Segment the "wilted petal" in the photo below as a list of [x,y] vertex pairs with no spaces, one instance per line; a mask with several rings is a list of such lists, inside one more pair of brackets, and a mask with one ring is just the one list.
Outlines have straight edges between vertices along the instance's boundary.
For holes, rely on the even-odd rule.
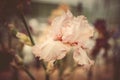
[[16,36],[20,41],[21,42],[27,45],[32,46],[32,45],[31,41],[29,37],[23,33],[17,32]]
[[44,59],[46,61],[52,61],[56,60],[61,59],[65,56],[69,49],[70,48],[59,41],[55,41],[51,39],[50,39],[48,40],[41,45],[37,45],[33,47],[33,52],[35,55],[40,57],[40,59]]
[[47,68],[47,72],[49,73],[53,71],[54,71],[54,61],[50,61],[49,63],[48,61]]
[[85,50],[80,47],[79,48],[75,48],[75,50],[73,56],[74,59],[76,63],[80,65],[87,66],[93,65],[94,62],[91,60],[89,58]]

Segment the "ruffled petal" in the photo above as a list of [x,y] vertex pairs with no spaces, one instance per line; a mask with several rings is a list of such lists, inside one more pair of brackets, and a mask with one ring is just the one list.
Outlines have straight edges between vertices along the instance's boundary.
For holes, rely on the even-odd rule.
[[62,40],[63,32],[64,31],[62,31],[65,26],[69,25],[69,21],[72,20],[73,16],[71,12],[68,10],[66,14],[65,12],[64,14],[60,16],[55,18],[52,22],[52,25],[50,25],[54,28],[53,29],[51,32],[51,37],[53,37],[53,39],[58,40]]
[[34,46],[32,52],[33,50],[33,54],[35,54],[35,55],[40,57],[40,59],[44,59],[46,61],[52,61],[64,58],[64,57],[69,50],[69,47],[65,45],[59,41],[55,41],[51,39],[48,40],[41,45],[38,45]]
[[93,37],[94,30],[88,22],[86,18],[83,16],[77,16],[79,17],[75,17],[71,20],[68,20],[70,21],[63,24],[67,26],[64,26],[62,29],[62,41],[68,43],[76,43],[76,42],[88,40],[92,35]]
[[84,66],[88,66],[93,65],[94,61],[90,60],[85,50],[79,47],[78,49],[76,46],[74,53],[73,54],[73,58],[77,64]]

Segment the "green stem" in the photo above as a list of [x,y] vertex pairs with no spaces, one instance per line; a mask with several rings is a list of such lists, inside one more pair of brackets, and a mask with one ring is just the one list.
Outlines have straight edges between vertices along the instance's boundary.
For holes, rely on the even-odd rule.
[[41,63],[45,71],[45,76],[46,80],[49,80],[49,73],[47,73],[47,71],[45,70],[47,70],[46,66],[42,60],[41,59]]
[[27,31],[27,32],[32,44],[35,45],[34,41],[31,35],[30,30],[26,22],[24,15],[22,13],[20,14],[21,20],[22,20]]
[[25,66],[22,66],[22,68],[28,75],[32,80],[36,80],[35,79],[31,73],[27,70]]
[[[28,75],[31,78],[31,80],[35,80],[35,78],[33,76],[27,69],[24,65],[22,65],[19,67],[24,70]],[[16,71],[18,71],[19,68],[17,66],[11,64],[12,68]],[[17,79],[17,78],[14,78]],[[16,76],[15,76],[16,77]]]
[[[35,45],[34,41],[32,37],[28,26],[25,19],[24,15],[22,13],[20,14],[21,20],[22,20],[27,31],[27,32],[32,44]],[[42,60],[42,65],[45,71],[46,71],[46,67],[43,61]],[[46,75],[46,80],[49,80],[49,74],[48,73],[44,74]]]

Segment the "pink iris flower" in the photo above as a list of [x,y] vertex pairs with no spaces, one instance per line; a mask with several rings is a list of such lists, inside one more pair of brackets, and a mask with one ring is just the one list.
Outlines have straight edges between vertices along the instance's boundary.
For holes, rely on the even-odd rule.
[[39,45],[35,45],[33,48],[33,54],[34,54],[39,57],[45,61],[50,62],[55,62],[53,61],[58,60],[64,58],[67,53],[69,52],[72,47],[73,47],[74,51],[73,54],[73,58],[76,63],[80,65],[87,66],[94,64],[93,63],[93,61],[88,58],[90,57],[88,57],[86,52],[86,48],[89,48],[86,46],[86,42],[89,41],[90,37],[94,36],[93,35],[94,30],[93,29],[89,23],[88,23],[87,19],[83,15],[76,17],[75,18],[69,10],[67,12],[60,16],[55,18],[52,23],[51,25],[53,28],[51,30],[50,35],[49,33],[47,39],[42,43],[44,44]]

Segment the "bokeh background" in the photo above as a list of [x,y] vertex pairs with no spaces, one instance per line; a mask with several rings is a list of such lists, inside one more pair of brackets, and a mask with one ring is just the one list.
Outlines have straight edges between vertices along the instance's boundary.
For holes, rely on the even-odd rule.
[[[120,15],[119,17],[120,11],[120,1],[118,0],[8,0],[0,0],[0,80],[120,80]],[[94,35],[91,39],[90,44],[89,42],[90,50],[88,50],[88,56],[95,61],[95,65],[93,65],[90,69],[90,70],[85,71],[82,67],[75,64],[72,58],[72,54],[70,54],[58,63],[56,63],[56,65],[53,71],[48,76],[44,75],[47,74],[42,66],[42,61],[39,61],[37,57],[36,59],[32,53],[32,47],[24,44],[20,42],[18,38],[16,38],[14,34],[16,32],[11,32],[9,28],[9,24],[14,24],[15,27],[17,31],[21,32],[29,36],[29,34],[25,26],[26,22],[28,27],[35,44],[41,43],[44,39],[44,35],[49,31],[52,20],[56,17],[61,15],[69,9],[75,16],[82,15],[86,16],[89,22],[93,27],[95,31]]]

